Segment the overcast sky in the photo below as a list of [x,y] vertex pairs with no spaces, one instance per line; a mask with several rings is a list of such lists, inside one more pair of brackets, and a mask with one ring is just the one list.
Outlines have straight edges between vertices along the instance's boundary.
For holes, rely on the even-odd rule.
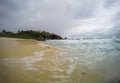
[[110,31],[110,29],[116,31],[120,28],[120,0],[0,0],[0,28],[1,30],[4,29],[11,31],[24,30],[30,29],[37,30],[44,30],[48,31],[53,32],[62,36],[68,36],[73,35],[90,32],[96,31],[105,32]]

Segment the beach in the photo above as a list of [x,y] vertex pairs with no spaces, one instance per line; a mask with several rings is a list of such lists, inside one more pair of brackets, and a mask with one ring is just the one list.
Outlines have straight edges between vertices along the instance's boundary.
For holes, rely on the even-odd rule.
[[[59,49],[58,49],[54,47],[49,45],[41,44],[40,41],[35,40],[31,39],[23,39],[13,38],[9,38],[1,37],[0,40],[0,82],[3,83],[14,83],[12,82],[16,83],[17,82],[13,80],[16,80],[20,82],[20,83],[24,81],[26,82],[24,83],[26,83],[27,79],[28,78],[24,79],[20,77],[24,77],[24,74],[28,72],[25,70],[32,70],[32,69],[34,70],[35,68],[32,68],[32,64],[35,63],[37,64],[42,58],[49,60],[52,57],[56,57],[55,56]],[[35,79],[32,79],[32,82],[29,78],[29,83],[34,83]],[[45,62],[44,61],[40,63],[43,64],[41,65],[46,64],[46,62]],[[48,60],[47,64],[49,64],[49,62]],[[21,69],[22,67],[22,71]]]
[[6,38],[0,38],[0,83],[119,83],[119,68],[120,70],[119,63],[119,42],[117,43],[111,39],[91,39],[71,40],[56,40],[38,41],[30,39],[26,39]]
[[25,39],[11,38],[6,38],[2,37],[4,38],[1,37],[0,40],[0,54],[1,54],[0,58],[4,58],[17,57],[15,58],[19,57],[20,59],[20,57],[31,56],[36,52],[43,51],[44,49],[44,51],[49,49],[49,48],[53,50],[57,50],[58,49],[54,48],[53,47],[48,45],[44,46],[41,44],[41,46],[39,41],[39,45],[37,45],[38,41],[37,40],[29,39]]

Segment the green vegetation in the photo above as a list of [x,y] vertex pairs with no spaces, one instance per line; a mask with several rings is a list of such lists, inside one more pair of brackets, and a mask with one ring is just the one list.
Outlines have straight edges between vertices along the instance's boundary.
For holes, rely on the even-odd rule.
[[19,29],[17,33],[9,32],[5,30],[3,30],[0,34],[1,37],[6,37],[17,38],[30,39],[34,39],[38,40],[43,41],[50,39],[52,40],[57,39],[62,39],[62,37],[60,37],[60,36],[53,33],[48,32],[44,31],[37,31],[29,30],[25,31],[23,30],[19,31]]

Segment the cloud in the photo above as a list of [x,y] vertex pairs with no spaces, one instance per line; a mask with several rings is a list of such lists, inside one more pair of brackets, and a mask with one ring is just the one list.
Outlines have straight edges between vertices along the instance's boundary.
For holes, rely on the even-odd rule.
[[[118,25],[115,23],[120,22],[119,19],[120,10],[119,12],[120,6],[119,7],[120,1],[115,3],[109,7],[106,7],[105,4],[106,1],[100,1],[97,5],[96,3],[97,7],[96,5],[96,10],[94,10],[94,15],[90,17],[81,19],[78,20],[79,25],[78,28],[77,26],[75,30],[74,28],[70,29],[70,30],[68,34],[79,35],[77,34],[92,33],[96,33],[96,30],[99,34],[100,32],[103,33],[108,33],[106,32],[112,33],[108,31],[115,29],[114,30],[114,31],[119,30],[114,26]],[[114,18],[117,17],[117,19]]]
[[113,28],[117,26],[119,27],[120,21],[119,23],[120,13],[119,9],[120,1],[118,0],[75,0],[0,0],[0,25],[1,29],[5,28],[5,29],[13,31],[17,31],[19,29],[25,29],[23,30],[30,29],[41,30],[45,30],[56,33],[63,36],[67,36],[79,34],[89,32],[96,30],[100,30],[103,32],[107,30],[108,29]]

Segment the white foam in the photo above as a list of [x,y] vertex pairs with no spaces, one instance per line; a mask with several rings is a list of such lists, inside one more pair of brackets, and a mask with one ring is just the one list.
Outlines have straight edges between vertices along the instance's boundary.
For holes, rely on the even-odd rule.
[[66,74],[70,76],[72,72],[73,72],[77,65],[76,58],[67,58],[69,59],[71,64],[69,66],[68,64],[68,69],[66,70]]
[[30,56],[26,57],[20,59],[20,61],[24,64],[25,68],[25,69],[29,70],[34,69],[36,69],[32,67],[34,62],[36,62],[42,60],[43,52],[36,52],[35,51],[34,56]]
[[2,59],[2,62],[5,62],[3,63],[10,67],[17,66],[19,65],[17,65],[18,63],[23,65],[24,69],[31,70],[36,68],[33,68],[33,63],[39,61],[43,60],[42,59],[42,57],[44,54],[43,50],[42,52],[36,52],[35,51],[34,56],[29,56],[21,58],[6,58]]
[[70,76],[62,75],[52,75],[51,77],[55,79],[63,79],[61,80],[66,79]]
[[[61,79],[61,80],[65,80],[69,78],[74,70],[74,71],[77,65],[77,62],[75,58],[70,58],[70,57],[69,58],[68,57],[65,57],[64,59],[62,58],[62,60],[60,58],[59,61],[57,59],[58,63],[55,64],[58,65],[56,68],[53,68],[54,71],[56,70],[56,72],[58,72],[58,73],[53,73],[53,75],[50,76],[54,79]],[[65,67],[60,66],[63,65],[64,63],[66,64]],[[68,63],[67,62],[68,62]],[[66,63],[67,63],[67,64]]]
[[44,52],[35,52],[34,55],[36,56],[30,56],[19,59],[22,61],[20,62],[27,63],[32,63],[38,61],[40,61],[42,59],[43,53]]
[[42,47],[46,47],[51,46],[46,44],[41,43],[40,44],[36,44]]

